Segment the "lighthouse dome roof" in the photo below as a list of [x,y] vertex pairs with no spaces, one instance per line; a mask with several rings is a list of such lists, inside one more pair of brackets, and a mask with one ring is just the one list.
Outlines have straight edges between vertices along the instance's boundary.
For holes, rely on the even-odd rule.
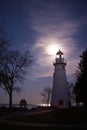
[[63,55],[63,52],[59,50],[56,54],[57,55]]

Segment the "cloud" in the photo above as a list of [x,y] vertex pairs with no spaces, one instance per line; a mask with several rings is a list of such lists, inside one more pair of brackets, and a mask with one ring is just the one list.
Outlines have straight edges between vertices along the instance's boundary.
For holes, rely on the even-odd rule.
[[[68,11],[65,7],[66,6],[62,5],[62,11],[61,8],[61,2],[59,5],[58,3],[56,4],[52,2],[49,4],[43,1],[44,2],[40,3],[40,8],[38,3],[37,5],[36,3],[36,7],[34,1],[31,7],[30,14],[31,12],[32,27],[39,35],[35,42],[35,43],[32,47],[32,51],[35,56],[35,64],[37,64],[33,66],[34,74],[35,77],[39,77],[52,76],[54,70],[53,66],[53,62],[55,57],[51,55],[47,54],[46,49],[50,44],[57,44],[64,53],[65,55],[65,59],[66,59],[68,64],[67,67],[67,74],[71,74],[71,73],[75,72],[76,66],[78,61],[78,57],[80,52],[80,48],[78,48],[78,42],[74,37],[79,30],[80,25],[81,25],[79,21],[76,19],[72,19],[69,12]],[[71,65],[72,67],[74,69],[71,69]]]

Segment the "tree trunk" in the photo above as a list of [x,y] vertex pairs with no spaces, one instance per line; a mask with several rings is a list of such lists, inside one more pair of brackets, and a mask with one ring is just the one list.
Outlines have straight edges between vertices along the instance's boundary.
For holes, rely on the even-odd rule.
[[10,91],[9,98],[9,108],[12,108],[12,91]]
[[11,85],[9,87],[10,91],[9,96],[9,108],[12,108],[12,94],[13,82],[13,78],[11,76]]

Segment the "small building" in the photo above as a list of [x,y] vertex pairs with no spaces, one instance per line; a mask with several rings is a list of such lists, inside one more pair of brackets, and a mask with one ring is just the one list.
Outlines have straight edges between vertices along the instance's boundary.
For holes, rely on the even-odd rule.
[[51,105],[53,107],[64,108],[68,108],[69,106],[69,98],[68,87],[67,83],[66,72],[65,68],[66,64],[64,60],[63,54],[64,53],[59,50],[56,54],[55,62],[53,63],[54,67],[53,82],[52,90]]

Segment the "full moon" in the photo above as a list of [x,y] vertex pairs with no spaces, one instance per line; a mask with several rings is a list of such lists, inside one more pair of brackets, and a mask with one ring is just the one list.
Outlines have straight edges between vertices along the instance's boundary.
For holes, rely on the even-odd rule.
[[60,48],[57,48],[59,47],[55,44],[50,44],[52,45],[48,45],[46,49],[47,53],[50,55],[55,55],[58,51]]

